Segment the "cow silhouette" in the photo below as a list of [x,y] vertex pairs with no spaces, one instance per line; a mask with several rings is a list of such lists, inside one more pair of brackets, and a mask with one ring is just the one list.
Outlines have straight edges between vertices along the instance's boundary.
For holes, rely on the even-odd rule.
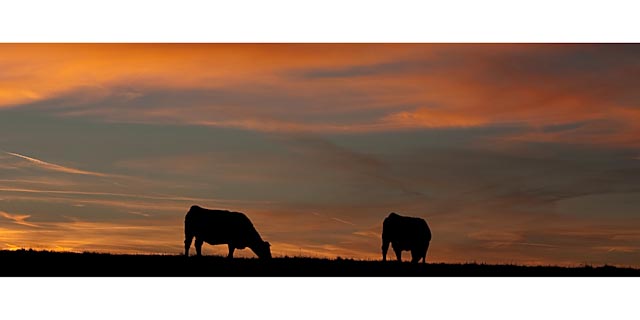
[[201,249],[204,242],[212,245],[227,244],[229,249],[228,258],[232,258],[235,249],[244,249],[248,247],[260,258],[271,258],[270,243],[263,240],[247,216],[242,213],[223,210],[214,210],[202,208],[198,206],[192,206],[185,217],[185,256],[188,256],[191,244],[194,237],[197,256],[201,256]]
[[391,213],[385,219],[383,223],[382,240],[382,251],[383,261],[386,261],[386,256],[390,242],[396,255],[398,261],[402,261],[401,256],[402,250],[411,251],[412,258],[411,263],[417,263],[421,259],[425,264],[427,252],[432,235],[429,227],[426,221],[422,218],[408,217],[402,216],[395,213]]

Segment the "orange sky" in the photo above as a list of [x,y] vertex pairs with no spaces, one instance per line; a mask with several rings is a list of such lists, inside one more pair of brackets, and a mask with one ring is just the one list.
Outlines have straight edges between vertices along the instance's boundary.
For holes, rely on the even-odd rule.
[[639,45],[541,44],[0,44],[0,207],[0,248],[30,247],[121,252],[179,253],[181,246],[181,220],[191,204],[248,212],[265,238],[274,244],[274,253],[378,259],[380,222],[391,211],[427,218],[435,233],[429,257],[436,261],[472,261],[573,264],[598,263],[637,265],[640,246],[637,193],[640,152]]

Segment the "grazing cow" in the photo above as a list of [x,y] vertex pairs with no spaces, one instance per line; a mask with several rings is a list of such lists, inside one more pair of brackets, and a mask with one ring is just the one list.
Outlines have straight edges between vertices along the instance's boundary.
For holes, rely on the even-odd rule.
[[185,256],[189,256],[189,251],[193,237],[195,237],[195,247],[198,256],[201,256],[201,249],[204,242],[212,245],[227,244],[229,249],[228,258],[232,258],[235,249],[243,249],[248,247],[260,258],[271,258],[270,243],[263,240],[247,216],[239,212],[232,212],[224,210],[213,210],[202,208],[198,206],[192,206],[185,217]]
[[386,261],[386,256],[390,242],[398,260],[401,261],[401,254],[403,250],[407,251],[411,251],[412,258],[411,263],[417,263],[421,259],[425,264],[427,252],[432,235],[428,225],[424,219],[418,218],[401,216],[395,213],[390,213],[383,223],[382,240],[382,247],[383,261]]

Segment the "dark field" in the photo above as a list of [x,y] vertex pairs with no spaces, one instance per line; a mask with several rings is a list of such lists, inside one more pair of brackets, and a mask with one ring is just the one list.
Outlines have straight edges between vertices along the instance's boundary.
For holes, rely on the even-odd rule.
[[620,268],[609,266],[593,267],[589,266],[568,268],[551,266],[491,265],[474,263],[464,264],[455,264],[431,263],[414,265],[407,262],[400,263],[393,261],[386,262],[339,259],[332,260],[315,258],[285,257],[275,258],[269,261],[237,258],[232,260],[217,256],[191,257],[187,258],[176,255],[120,255],[89,253],[70,253],[20,250],[16,251],[0,251],[0,276],[22,276],[37,277],[41,276],[92,277],[96,276],[141,277],[203,277],[236,276],[251,277],[255,276],[302,277],[427,277],[498,277],[559,276],[563,277],[604,276],[640,276],[640,269]]

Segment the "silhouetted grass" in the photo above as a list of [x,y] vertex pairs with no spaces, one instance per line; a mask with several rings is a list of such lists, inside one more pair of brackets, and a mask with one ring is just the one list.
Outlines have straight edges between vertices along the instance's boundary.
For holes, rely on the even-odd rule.
[[231,260],[219,256],[185,257],[178,255],[126,255],[19,250],[17,251],[0,251],[0,276],[133,276],[137,277],[176,276],[195,276],[199,277],[220,276],[288,276],[305,277],[309,276],[354,277],[366,277],[377,276],[392,277],[415,276],[460,277],[551,276],[573,277],[580,276],[640,276],[640,269],[624,268],[609,266],[591,267],[591,266],[577,267],[498,265],[479,264],[475,263],[459,264],[430,263],[424,264],[356,260],[346,259],[327,259],[292,257],[283,257],[267,260],[235,258]]

